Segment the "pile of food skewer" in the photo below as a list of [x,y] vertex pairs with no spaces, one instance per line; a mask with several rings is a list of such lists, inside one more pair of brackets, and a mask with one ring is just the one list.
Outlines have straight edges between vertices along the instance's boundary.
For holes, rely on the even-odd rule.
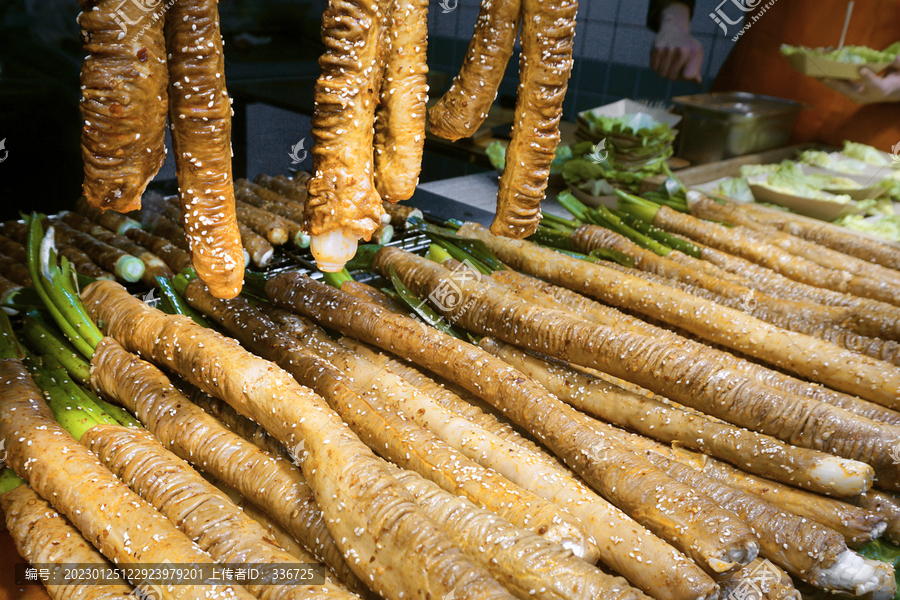
[[[295,271],[248,271],[240,297],[217,300],[190,268],[176,205],[147,193],[140,214],[99,213],[79,202],[74,212],[0,224],[4,307],[19,311],[12,326],[3,315],[0,436],[8,455],[0,486],[6,521],[22,555],[33,564],[312,564],[318,580],[309,582],[187,583],[176,581],[57,582],[47,588],[54,598],[124,597],[151,584],[172,598],[284,598],[329,597],[588,598],[712,599],[752,589],[769,600],[823,592],[888,599],[896,594],[895,571],[886,559],[900,541],[900,369],[894,348],[899,340],[898,250],[844,234],[806,232],[831,248],[816,245],[787,220],[778,228],[751,209],[685,196],[656,203],[623,193],[619,210],[590,209],[563,195],[574,220],[547,217],[529,241],[497,237],[475,223],[426,223],[409,208],[393,211],[394,226],[414,228],[433,240],[426,257],[380,243],[361,247],[350,267],[379,276],[382,289],[352,280],[346,270],[318,281]],[[261,268],[308,242],[291,226],[305,199],[301,176],[237,182],[238,223],[257,235],[243,240],[251,263]],[[148,307],[141,284],[158,290],[161,310]]]

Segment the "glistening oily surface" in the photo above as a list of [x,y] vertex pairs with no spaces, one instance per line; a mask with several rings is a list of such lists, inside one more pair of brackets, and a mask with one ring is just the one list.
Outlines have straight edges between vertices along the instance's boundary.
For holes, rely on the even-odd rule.
[[321,399],[273,364],[248,353],[233,340],[199,326],[184,317],[169,317],[128,294],[124,288],[112,282],[96,282],[85,289],[82,296],[93,319],[104,324],[106,334],[111,334],[122,346],[172,370],[208,393],[219,396],[244,415],[253,418],[290,449],[304,442],[300,466],[325,518],[326,525],[354,572],[377,592],[392,600],[448,595],[454,589],[457,598],[511,598],[486,572],[474,566],[420,509],[369,448],[365,446]]

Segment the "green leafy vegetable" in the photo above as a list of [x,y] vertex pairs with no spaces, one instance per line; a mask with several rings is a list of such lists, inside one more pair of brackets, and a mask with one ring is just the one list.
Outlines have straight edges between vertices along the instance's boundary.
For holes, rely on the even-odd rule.
[[749,186],[744,178],[731,178],[722,181],[716,189],[716,193],[726,197],[742,201],[753,202],[754,198]]
[[900,216],[885,216],[875,220],[867,220],[861,215],[847,215],[834,221],[834,223],[852,230],[858,231],[871,234],[894,242],[900,242]]
[[881,51],[864,46],[855,46],[851,45],[835,50],[827,50],[823,48],[811,48],[796,46],[782,45],[781,53],[786,56],[797,54],[804,54],[814,57],[834,61],[854,64],[877,63],[888,63],[894,61],[900,53],[900,42],[896,42]]
[[890,160],[884,154],[873,147],[868,145],[849,141],[845,141],[842,154],[859,160],[871,165],[880,166],[890,166]]

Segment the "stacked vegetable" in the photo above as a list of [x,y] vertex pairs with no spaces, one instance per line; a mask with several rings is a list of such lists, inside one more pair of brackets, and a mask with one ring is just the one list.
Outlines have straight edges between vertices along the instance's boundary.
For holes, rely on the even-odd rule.
[[[796,161],[786,160],[778,165],[746,165],[740,168],[741,176],[720,181],[713,192],[717,195],[745,202],[752,202],[756,200],[748,182],[791,196],[827,201],[842,205],[851,203],[854,210],[835,219],[834,224],[853,230],[866,232],[895,242],[900,241],[900,218],[895,213],[893,201],[900,200],[900,172],[892,168],[895,164],[889,155],[868,145],[846,141],[841,152],[829,153],[817,150],[807,150],[800,154]],[[826,170],[823,172],[805,172],[806,166]],[[865,186],[849,177],[864,177]],[[789,209],[775,205],[766,205],[772,208]]]
[[[352,266],[377,272],[388,285],[380,289],[354,281],[346,271],[324,277],[330,286],[297,273],[248,274],[241,297],[218,300],[184,263],[176,243],[132,226],[125,234],[168,262],[169,274],[152,278],[163,300],[158,311],[114,281],[78,279],[36,214],[28,220],[24,250],[31,285],[14,292],[24,316],[18,331],[1,316],[0,436],[9,452],[0,498],[21,553],[32,562],[152,563],[313,565],[317,582],[253,581],[240,584],[116,581],[102,588],[107,597],[124,597],[134,585],[156,585],[173,597],[283,598],[381,596],[387,598],[595,598],[679,600],[710,599],[750,587],[767,600],[798,598],[798,588],[889,600],[897,593],[891,543],[900,542],[900,411],[898,255],[884,246],[825,236],[838,250],[813,245],[766,223],[750,209],[687,198],[675,187],[654,196],[662,205],[619,191],[619,209],[590,209],[563,195],[575,219],[546,218],[531,242],[498,237],[477,224],[427,224],[407,211],[391,214],[395,226],[417,227],[434,241],[426,258],[388,246],[362,246]],[[240,186],[257,197],[254,209],[289,212],[292,181],[262,178]],[[164,201],[145,204],[148,221],[170,210]],[[79,581],[48,589],[55,598],[70,597]],[[36,540],[71,540],[50,553]]]

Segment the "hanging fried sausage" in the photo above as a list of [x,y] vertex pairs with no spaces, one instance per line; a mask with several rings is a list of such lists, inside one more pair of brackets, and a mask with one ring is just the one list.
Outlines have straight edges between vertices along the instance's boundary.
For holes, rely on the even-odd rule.
[[391,0],[330,0],[322,18],[322,40],[327,50],[320,58],[321,73],[316,83],[315,94],[316,108],[312,121],[314,173],[308,185],[305,228],[312,236],[311,249],[322,271],[339,271],[356,250],[358,239],[368,239],[380,224],[383,213],[381,201],[375,189],[373,169],[373,138],[374,112],[382,80],[385,37]]
[[229,98],[225,87],[223,54],[216,0],[178,0],[166,14],[166,35],[170,68],[170,118],[184,228],[190,246],[192,262],[199,276],[217,297],[231,298],[240,293],[242,286],[244,258],[235,211],[235,203],[231,169],[230,122],[231,112]]
[[382,199],[392,202],[409,199],[415,190],[420,172],[425,136],[426,104],[428,97],[426,53],[428,0],[393,0],[389,36],[389,54],[381,90],[381,102],[376,111],[374,145],[375,185]]
[[80,105],[83,121],[81,146],[85,172],[84,193],[90,206],[127,212],[140,207],[141,194],[165,160],[164,132],[166,116],[167,84],[165,49],[161,14],[147,9],[139,2],[122,3],[117,0],[80,0],[82,11],[78,18],[87,55],[83,62],[81,74],[82,99]]
[[559,123],[571,68],[577,0],[523,0],[522,52],[520,62],[520,83],[511,140],[507,150],[506,166],[500,180],[496,215],[491,228],[493,234],[522,239],[535,232],[540,221],[540,203],[544,197],[549,175],[549,168],[559,141]]

